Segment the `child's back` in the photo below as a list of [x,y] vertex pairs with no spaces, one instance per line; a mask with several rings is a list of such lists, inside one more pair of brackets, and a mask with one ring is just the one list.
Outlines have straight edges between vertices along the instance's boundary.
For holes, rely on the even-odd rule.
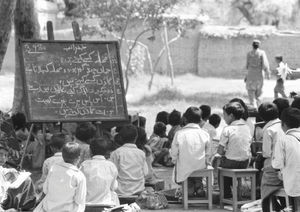
[[119,203],[117,195],[114,191],[117,189],[118,185],[117,181],[118,171],[114,163],[105,159],[104,155],[108,152],[109,146],[108,142],[103,139],[92,139],[90,146],[91,152],[93,156],[92,159],[84,161],[81,166],[81,170],[86,177],[87,187],[87,193],[86,202],[88,203],[99,204],[118,205]]
[[115,150],[111,155],[111,161],[117,166],[119,174],[117,179],[119,184],[117,191],[118,194],[125,195],[132,195],[143,191],[145,187],[145,176],[147,175],[148,171],[145,154],[142,150],[138,149],[136,145],[135,146],[135,142],[137,135],[137,131],[133,125],[127,125],[122,128],[120,132],[122,138],[126,143],[122,146]]
[[75,166],[78,164],[80,155],[80,149],[79,145],[73,142],[68,142],[64,147],[62,152],[63,156],[64,162],[58,164],[54,164],[51,168],[49,172],[43,187],[43,192],[45,193],[45,197],[35,210],[35,212],[43,211],[52,212],[61,212],[70,211],[83,212],[85,208],[86,188],[86,180],[84,174]]

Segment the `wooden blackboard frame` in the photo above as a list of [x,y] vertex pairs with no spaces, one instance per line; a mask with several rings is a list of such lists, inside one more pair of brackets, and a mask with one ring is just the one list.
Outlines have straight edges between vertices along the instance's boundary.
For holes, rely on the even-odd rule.
[[[32,123],[45,122],[75,122],[96,121],[100,121],[104,123],[107,122],[111,123],[114,122],[118,123],[119,122],[125,123],[129,122],[129,119],[127,107],[127,102],[126,102],[123,76],[121,64],[120,49],[118,41],[85,41],[63,40],[57,40],[53,41],[45,40],[35,40],[19,39],[19,45],[20,49],[19,54],[21,69],[21,75],[23,79],[23,90],[25,99],[24,100],[25,106],[25,110],[27,117],[28,122]],[[107,118],[103,119],[99,118],[91,119],[87,118],[83,119],[54,119],[40,120],[42,119],[35,120],[32,116],[29,106],[29,95],[27,89],[27,79],[25,71],[24,61],[23,48],[23,43],[58,43],[81,44],[101,44],[105,45],[106,44],[115,45],[116,49],[116,54],[118,62],[118,68],[120,79],[122,93],[122,97],[124,112],[124,117],[115,119],[116,118]]]

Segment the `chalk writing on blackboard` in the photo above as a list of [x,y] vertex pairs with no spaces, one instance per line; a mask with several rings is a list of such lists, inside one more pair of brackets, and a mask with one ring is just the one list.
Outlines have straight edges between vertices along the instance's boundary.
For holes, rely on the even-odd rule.
[[54,42],[52,41],[22,41],[21,44],[22,49],[23,65],[28,116],[31,121],[70,121],[93,120],[125,120],[127,117],[127,111],[123,85],[120,61],[117,42],[102,42],[82,43],[67,41]]

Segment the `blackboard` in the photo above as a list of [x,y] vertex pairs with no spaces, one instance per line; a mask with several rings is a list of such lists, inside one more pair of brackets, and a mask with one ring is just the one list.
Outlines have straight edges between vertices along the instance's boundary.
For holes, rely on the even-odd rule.
[[24,85],[26,112],[29,122],[54,122],[58,121],[62,122],[85,121],[124,121],[128,119],[128,115],[124,90],[118,42],[116,41],[99,42],[73,41],[34,41],[20,40],[21,53],[21,62]]

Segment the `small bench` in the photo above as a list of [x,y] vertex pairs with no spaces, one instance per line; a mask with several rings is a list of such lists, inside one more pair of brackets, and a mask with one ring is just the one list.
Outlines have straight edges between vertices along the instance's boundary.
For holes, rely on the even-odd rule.
[[[220,206],[223,210],[224,206],[224,203],[231,204],[233,208],[233,211],[236,212],[238,208],[238,205],[240,205],[248,203],[256,200],[256,174],[259,170],[251,168],[247,169],[233,169],[219,168],[220,184]],[[238,200],[238,178],[242,178],[244,177],[250,177],[251,179],[251,200],[241,201]],[[224,196],[224,177],[228,177],[232,178],[233,183],[232,190],[232,199],[225,199]]]
[[199,171],[195,171],[188,177],[207,178],[206,182],[207,184],[207,191],[206,195],[207,199],[188,199],[188,178],[182,183],[183,197],[183,201],[184,209],[188,209],[188,204],[199,204],[204,203],[208,204],[208,209],[211,210],[212,208],[212,189],[213,171],[214,169],[211,167],[206,168],[208,169],[197,170]]

